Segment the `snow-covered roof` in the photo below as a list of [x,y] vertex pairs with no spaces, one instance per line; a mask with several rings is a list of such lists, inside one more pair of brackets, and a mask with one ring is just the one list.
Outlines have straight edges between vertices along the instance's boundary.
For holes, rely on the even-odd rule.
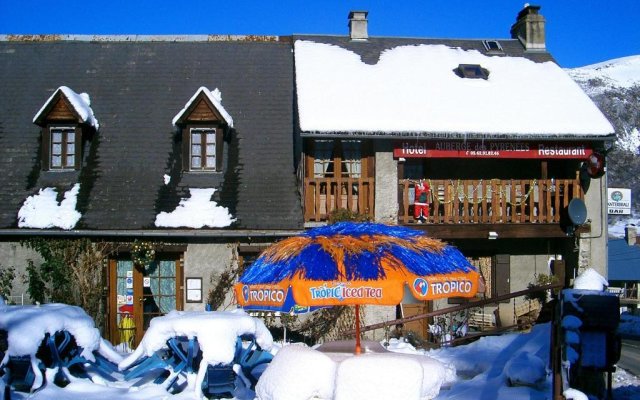
[[[475,50],[464,50],[441,45],[412,45],[400,46],[384,51],[375,65],[366,65],[356,53],[338,46],[305,40],[297,40],[294,45],[299,118],[302,135],[346,133],[401,136],[473,135],[485,137],[509,135],[539,137],[595,137],[613,135],[614,129],[595,105],[573,80],[554,62],[537,63],[522,57],[498,57],[486,56]],[[488,80],[461,78],[453,71],[461,64],[478,64],[489,71]]]
[[99,128],[99,123],[93,112],[89,95],[86,93],[79,94],[66,86],[61,86],[55,91],[36,114],[33,119],[33,122],[36,123],[40,120],[44,112],[49,108],[50,104],[60,92],[64,95],[74,109],[79,118],[81,123],[85,123],[91,126],[97,131]]
[[181,199],[176,209],[171,212],[161,212],[156,216],[155,225],[158,227],[189,227],[198,229],[206,226],[211,227],[225,227],[229,226],[237,220],[232,216],[227,208],[219,205],[214,201],[211,198],[215,192],[215,188],[203,188],[197,189],[193,188],[189,190],[192,197]]
[[183,109],[173,118],[172,123],[175,126],[180,119],[181,119],[198,96],[202,93],[204,94],[216,109],[218,111],[225,122],[229,127],[233,127],[233,119],[231,116],[222,105],[222,95],[219,89],[217,88],[212,91],[209,90],[205,87],[200,87],[187,103],[185,105]]
[[80,184],[75,184],[69,191],[64,192],[64,199],[58,204],[57,197],[57,188],[46,188],[40,189],[38,193],[28,197],[23,204],[18,212],[18,226],[21,228],[33,228],[44,229],[57,227],[62,229],[69,230],[73,228],[82,216],[76,209],[77,201],[77,197],[80,190]]

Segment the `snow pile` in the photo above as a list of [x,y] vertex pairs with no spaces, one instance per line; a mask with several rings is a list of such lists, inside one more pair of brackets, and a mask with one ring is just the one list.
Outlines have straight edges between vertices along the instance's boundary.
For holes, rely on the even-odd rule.
[[336,363],[325,354],[302,346],[290,345],[280,349],[276,355],[262,375],[256,387],[256,394],[260,400],[294,400],[315,398],[320,399],[332,399],[336,369]]
[[628,219],[619,220],[608,226],[608,237],[612,238],[625,238],[625,228],[628,226],[632,226],[636,227],[640,225],[640,218],[626,218]]
[[58,94],[60,91],[66,97],[80,119],[80,123],[88,124],[96,130],[99,130],[99,123],[95,116],[91,106],[90,96],[86,93],[79,94],[66,86],[62,86],[57,89],[33,118],[33,122],[36,123],[40,118],[42,113],[47,109],[51,102]]
[[155,224],[158,227],[182,227],[201,228],[205,226],[212,227],[223,227],[230,226],[236,219],[233,218],[226,207],[218,206],[216,202],[210,199],[216,190],[212,188],[205,189],[190,189],[191,197],[182,199],[176,209],[170,213],[164,212],[159,213],[156,217]]
[[604,62],[567,70],[567,71],[575,80],[585,82],[591,80],[599,80],[603,82],[599,87],[608,88],[612,88],[616,87],[623,88],[629,88],[640,83],[640,56],[631,56],[609,60]]
[[192,97],[185,105],[183,109],[173,118],[172,123],[175,126],[177,123],[184,115],[198,96],[203,93],[216,109],[220,114],[223,119],[229,127],[233,127],[233,120],[231,116],[222,105],[222,95],[219,89],[217,88],[212,91],[209,90],[205,87],[200,87]]
[[80,188],[80,184],[75,184],[71,190],[65,192],[64,197],[61,203],[57,203],[57,190],[54,188],[48,188],[40,189],[38,194],[28,197],[24,202],[18,213],[18,226],[21,228],[34,228],[43,229],[56,227],[67,230],[72,229],[77,223],[82,215],[76,210],[77,198]]
[[592,268],[588,268],[583,272],[575,278],[573,286],[575,290],[576,289],[585,290],[602,291],[609,285],[608,281]]
[[547,375],[546,364],[540,357],[524,352],[520,352],[510,359],[505,366],[504,371],[510,385],[513,386],[530,386],[535,387],[544,384]]
[[74,337],[76,342],[83,350],[81,355],[91,361],[95,360],[92,352],[97,350],[110,359],[115,361],[113,352],[108,351],[101,338],[99,330],[95,326],[93,320],[80,307],[54,303],[50,304],[27,306],[0,306],[0,330],[6,330],[8,334],[8,348],[2,363],[6,363],[8,356],[19,356],[30,355],[34,357],[42,341],[47,333],[52,335],[59,331],[67,331]]
[[137,349],[117,365],[122,370],[127,368],[145,356],[151,356],[157,351],[167,347],[167,340],[174,337],[184,336],[190,338],[196,337],[202,353],[203,366],[230,363],[234,360],[236,342],[238,337],[247,334],[253,335],[256,339],[256,343],[264,350],[270,350],[273,344],[272,336],[261,320],[251,317],[241,309],[224,312],[197,312],[173,311],[163,316],[153,318],[148,329]]
[[[384,51],[376,65],[367,65],[353,52],[334,45],[297,40],[294,45],[299,118],[303,132],[349,132],[401,134],[420,133],[454,133],[487,135],[508,134],[564,136],[611,135],[615,130],[587,95],[559,66],[552,62],[537,63],[521,57],[488,57],[477,51],[470,51],[438,45],[400,46]],[[479,64],[490,72],[488,80],[460,78],[454,71],[460,64]],[[494,113],[500,109],[500,118],[486,118]]]
[[422,392],[423,370],[421,364],[417,359],[399,354],[379,354],[372,353],[348,358],[340,363],[337,370],[334,400],[384,400],[388,399],[419,400]]

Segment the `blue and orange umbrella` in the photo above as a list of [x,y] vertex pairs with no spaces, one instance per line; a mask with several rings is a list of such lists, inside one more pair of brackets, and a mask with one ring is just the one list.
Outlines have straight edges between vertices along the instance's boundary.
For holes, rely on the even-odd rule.
[[[234,288],[238,303],[243,307],[258,308],[284,309],[285,302],[292,297],[296,305],[306,307],[322,307],[340,305],[355,305],[357,319],[359,305],[396,305],[401,303],[406,292],[410,292],[417,301],[454,297],[472,297],[477,293],[480,282],[480,274],[457,249],[438,240],[427,236],[421,231],[410,228],[373,223],[340,222],[306,231],[299,235],[285,239],[269,247],[243,274]],[[356,321],[356,353],[359,353],[359,321]]]

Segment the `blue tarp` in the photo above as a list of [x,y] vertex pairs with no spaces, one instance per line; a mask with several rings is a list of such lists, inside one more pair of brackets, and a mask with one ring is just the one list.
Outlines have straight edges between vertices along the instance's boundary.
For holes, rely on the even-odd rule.
[[636,245],[629,246],[625,239],[610,239],[608,242],[608,275],[607,279],[610,281],[640,281],[640,246]]

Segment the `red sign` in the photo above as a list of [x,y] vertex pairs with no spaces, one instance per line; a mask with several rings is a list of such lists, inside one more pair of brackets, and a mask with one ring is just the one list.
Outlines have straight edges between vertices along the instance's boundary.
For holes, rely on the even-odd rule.
[[411,158],[499,158],[522,159],[585,159],[593,152],[589,144],[542,142],[486,141],[424,141],[408,140],[397,142],[394,151],[394,157]]

